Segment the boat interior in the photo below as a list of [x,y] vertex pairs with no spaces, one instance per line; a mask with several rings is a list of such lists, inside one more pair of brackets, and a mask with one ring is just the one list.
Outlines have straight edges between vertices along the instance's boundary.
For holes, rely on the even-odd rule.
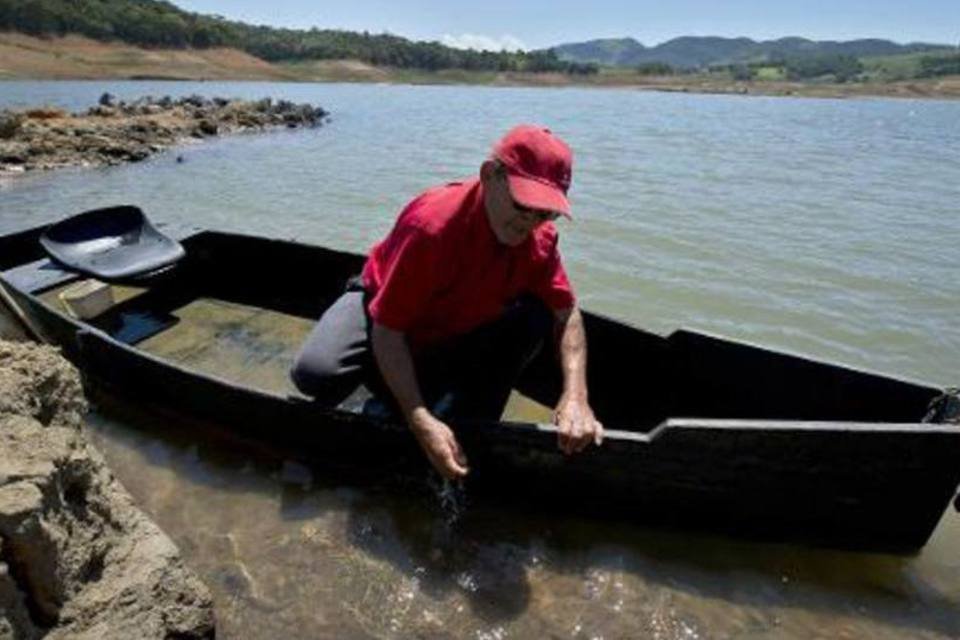
[[[297,351],[321,312],[340,294],[347,279],[360,271],[364,257],[301,244],[204,230],[181,239],[186,255],[176,266],[150,279],[109,285],[108,304],[85,322],[106,332],[119,341],[186,368],[243,386],[283,395],[297,393],[287,374]],[[589,382],[592,406],[607,427],[646,432],[670,417],[870,423],[915,423],[921,421],[931,398],[939,394],[939,389],[684,330],[663,337],[593,314],[585,313],[589,350]],[[41,299],[49,307],[67,315],[66,293],[88,277],[60,270],[46,258],[34,232],[0,238],[0,270],[7,281]],[[526,372],[508,406],[504,418],[535,422],[547,420],[562,388],[558,365],[550,350],[543,350]]]

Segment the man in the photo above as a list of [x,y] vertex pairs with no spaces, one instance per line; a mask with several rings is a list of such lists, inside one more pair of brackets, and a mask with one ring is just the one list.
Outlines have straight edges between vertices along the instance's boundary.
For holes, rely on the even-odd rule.
[[499,419],[513,384],[544,342],[557,343],[563,376],[563,391],[554,413],[561,450],[570,455],[602,440],[603,428],[588,403],[586,380],[586,343],[582,320],[557,249],[557,232],[552,222],[561,216],[571,217],[566,193],[571,179],[572,153],[566,144],[547,129],[523,124],[509,131],[494,147],[492,155],[481,167],[479,177],[425,191],[405,207],[389,235],[372,249],[362,273],[362,287],[355,283],[325,312],[302,349],[292,371],[292,379],[303,392],[334,405],[362,381],[388,399],[404,417],[432,465],[446,478],[461,478],[468,472],[467,458],[445,420],[468,418]]

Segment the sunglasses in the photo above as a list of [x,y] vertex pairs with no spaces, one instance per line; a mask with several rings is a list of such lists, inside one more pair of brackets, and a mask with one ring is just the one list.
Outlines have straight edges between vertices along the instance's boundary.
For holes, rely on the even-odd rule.
[[513,203],[514,208],[522,215],[527,218],[535,218],[538,223],[553,221],[557,220],[561,215],[555,212],[531,208],[523,205],[514,200]]

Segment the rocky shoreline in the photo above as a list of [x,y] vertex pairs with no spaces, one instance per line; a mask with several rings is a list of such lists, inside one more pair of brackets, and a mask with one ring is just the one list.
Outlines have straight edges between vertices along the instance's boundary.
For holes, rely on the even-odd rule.
[[0,336],[0,639],[68,638],[111,639],[203,639],[215,636],[215,623],[211,593],[191,569],[186,567],[176,546],[141,510],[110,472],[100,454],[85,442],[81,420],[86,408],[77,371],[52,348],[24,342],[5,341]]
[[74,166],[88,167],[113,165],[141,161],[156,153],[190,140],[200,140],[225,134],[280,128],[316,127],[324,123],[330,115],[321,107],[268,98],[255,101],[221,98],[207,98],[197,95],[179,98],[147,96],[127,103],[105,92],[96,105],[84,112],[72,114],[60,109],[45,107],[16,111],[0,110],[0,175],[20,174],[31,171]]

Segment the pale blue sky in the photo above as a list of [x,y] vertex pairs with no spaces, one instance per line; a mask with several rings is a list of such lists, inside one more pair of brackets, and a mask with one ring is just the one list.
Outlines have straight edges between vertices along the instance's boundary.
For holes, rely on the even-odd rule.
[[540,0],[525,2],[506,0],[421,0],[415,3],[386,0],[353,0],[323,3],[312,0],[173,0],[176,5],[190,11],[220,14],[231,19],[272,26],[338,28],[379,33],[386,31],[414,39],[471,42],[467,35],[479,38],[478,42],[502,42],[514,47],[535,48],[602,37],[632,36],[649,46],[680,35],[745,36],[760,40],[795,35],[818,39],[845,39],[879,37],[901,42],[921,41],[956,44],[960,39],[960,0],[737,0],[722,2],[714,0]]

